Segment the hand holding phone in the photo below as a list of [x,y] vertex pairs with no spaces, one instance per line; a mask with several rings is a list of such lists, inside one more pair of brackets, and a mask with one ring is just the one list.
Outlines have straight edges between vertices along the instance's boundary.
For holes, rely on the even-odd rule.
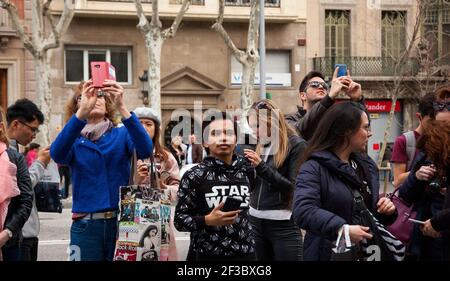
[[103,88],[103,84],[105,80],[116,80],[115,67],[110,64],[107,62],[92,61],[90,64],[92,77],[92,81],[95,88]]
[[242,200],[238,198],[232,197],[227,197],[223,209],[222,207],[221,211],[226,212],[234,211],[239,210]]
[[347,65],[345,64],[335,64],[335,69],[338,68],[339,68],[338,70],[337,77],[346,76],[347,76]]

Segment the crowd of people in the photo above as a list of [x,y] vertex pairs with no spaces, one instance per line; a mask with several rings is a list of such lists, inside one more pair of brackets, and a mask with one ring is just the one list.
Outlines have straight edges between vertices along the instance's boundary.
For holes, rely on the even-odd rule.
[[[350,74],[338,77],[336,69],[329,85],[320,72],[312,71],[305,76],[299,87],[300,106],[294,114],[286,115],[272,100],[261,100],[253,104],[244,118],[251,131],[251,144],[242,144],[236,116],[217,110],[209,110],[204,114],[201,126],[202,139],[191,131],[188,144],[184,144],[182,136],[174,136],[167,148],[161,141],[161,117],[154,109],[142,107],[129,111],[124,102],[124,89],[115,81],[106,79],[100,91],[89,81],[80,83],[66,106],[66,124],[50,146],[42,147],[32,142],[44,121],[44,116],[33,102],[23,99],[10,106],[0,117],[0,258],[6,261],[37,260],[40,224],[33,190],[40,181],[61,182],[61,175],[65,177],[64,197],[68,196],[71,184],[73,199],[70,245],[79,247],[82,261],[113,260],[118,234],[120,187],[133,184],[147,185],[168,191],[170,201],[177,207],[170,221],[169,236],[174,237],[174,229],[190,232],[191,239],[187,261],[326,261],[335,259],[338,243],[344,233],[348,234],[356,259],[366,259],[368,245],[382,248],[381,259],[388,259],[396,233],[388,233],[385,228],[397,222],[402,216],[391,196],[380,195],[378,166],[367,154],[368,139],[372,136],[369,115],[365,106],[361,85],[353,81]],[[450,201],[449,194],[450,130],[450,86],[443,86],[436,92],[427,94],[420,100],[417,115],[419,126],[413,131],[404,133],[396,139],[392,153],[394,186],[399,197],[413,208],[416,222],[403,245],[406,253],[394,252],[390,256],[402,256],[402,260],[450,261]],[[169,260],[179,260],[175,239],[170,239]],[[153,249],[157,239],[155,231],[153,237],[140,241],[145,247]],[[19,144],[27,148],[25,154],[19,153]],[[349,100],[335,103],[343,94]],[[121,115],[119,127],[116,113]]]

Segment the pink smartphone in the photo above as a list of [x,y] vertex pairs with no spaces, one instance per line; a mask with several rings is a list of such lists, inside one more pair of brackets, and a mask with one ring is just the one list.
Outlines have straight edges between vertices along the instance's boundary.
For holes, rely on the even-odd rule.
[[116,80],[115,68],[112,65],[107,62],[102,62],[92,61],[90,67],[91,65],[91,71],[93,84],[95,88],[102,88],[104,80]]

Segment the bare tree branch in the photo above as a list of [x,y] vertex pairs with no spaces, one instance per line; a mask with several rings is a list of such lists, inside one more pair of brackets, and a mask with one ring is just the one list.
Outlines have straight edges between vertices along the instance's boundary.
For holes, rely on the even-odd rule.
[[213,24],[212,29],[218,32],[220,36],[221,36],[233,55],[241,64],[245,64],[247,63],[246,58],[246,54],[245,52],[238,49],[226,31],[223,26],[224,10],[225,3],[224,0],[220,0],[219,3],[220,4],[219,9],[219,13],[216,22]]
[[0,3],[1,7],[5,9],[8,13],[11,19],[13,27],[17,32],[19,37],[23,43],[25,48],[31,53],[34,57],[39,55],[39,51],[38,53],[36,46],[33,43],[31,38],[27,35],[23,24],[20,21],[18,14],[17,9],[14,4],[13,4],[8,1],[4,0],[0,0]]
[[181,7],[171,27],[163,31],[162,36],[163,34],[163,39],[171,38],[174,37],[185,14],[189,8],[189,7],[191,0],[183,0],[182,6]]
[[139,29],[143,34],[147,34],[150,30],[149,22],[148,21],[144,13],[142,5],[141,0],[134,0],[137,12],[137,15],[139,19],[139,22],[137,26]]
[[249,27],[248,31],[247,46],[247,51],[246,53],[249,59],[256,61],[259,59],[258,49],[259,27],[259,1],[255,0],[254,0],[252,1],[251,2],[251,7]]
[[[56,27],[55,22],[54,24],[53,18],[51,14],[49,9],[51,4],[52,0],[47,0],[43,6],[42,9],[42,13],[47,19],[51,27],[52,32],[56,38],[55,34],[56,35],[57,34]],[[57,45],[56,47],[53,48],[57,48]],[[56,44],[56,42],[53,43]],[[47,44],[46,44],[44,45],[49,45]]]
[[[59,47],[60,43],[60,36],[66,32],[71,22],[74,15],[74,8],[71,0],[65,0],[64,9],[59,20],[57,25],[55,27],[53,22],[52,17],[49,12],[45,12],[49,21],[52,26],[52,33],[45,41],[43,49],[45,51],[49,49],[55,48]],[[47,1],[47,3],[52,1]]]
[[225,5],[224,0],[219,0],[219,13],[217,21],[218,24],[222,25],[223,23],[224,15],[224,11]]
[[152,19],[150,24],[153,28],[154,27],[162,28],[162,24],[159,18],[159,0],[152,0]]

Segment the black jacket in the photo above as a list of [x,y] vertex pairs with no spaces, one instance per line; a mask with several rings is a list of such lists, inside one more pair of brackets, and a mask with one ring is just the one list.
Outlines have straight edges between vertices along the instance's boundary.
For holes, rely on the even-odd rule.
[[299,167],[299,161],[306,147],[306,141],[300,137],[295,135],[289,136],[289,150],[286,158],[283,164],[277,169],[274,162],[274,158],[271,154],[268,158],[266,162],[262,161],[256,168],[257,177],[255,183],[255,188],[251,191],[250,203],[251,207],[258,210],[279,210],[290,209],[292,200],[293,193],[295,186],[295,182]]
[[22,228],[29,217],[31,212],[33,201],[33,192],[27,164],[23,155],[16,151],[8,147],[7,151],[10,162],[14,163],[17,167],[17,181],[20,192],[20,195],[12,198],[8,208],[7,216],[5,222],[4,228],[7,228],[12,231],[13,237],[6,243],[5,247],[16,246],[22,240]]
[[[252,234],[252,230],[247,217],[250,188],[255,177],[255,173],[249,162],[241,156],[233,155],[233,163],[229,165],[213,157],[207,157],[198,165],[187,171],[182,177],[178,192],[178,202],[175,211],[174,225],[180,231],[187,231],[191,233],[194,250],[198,253],[209,255],[224,256],[231,256],[243,254],[250,254],[254,252],[254,240]],[[225,226],[206,226],[205,218],[213,209],[225,200],[227,196],[238,197],[242,198],[241,210],[234,224]]]
[[[304,242],[304,260],[329,260],[333,243],[337,238],[337,231],[345,224],[353,224],[354,214],[354,197],[349,188],[358,188],[362,186],[362,181],[350,165],[342,161],[333,153],[329,151],[314,152],[307,162],[302,165],[297,179],[294,200],[293,216],[296,223],[299,227],[306,230],[306,234]],[[358,167],[362,167],[366,172],[367,189],[370,193],[370,203],[366,206],[383,224],[388,225],[394,222],[397,216],[397,212],[391,216],[381,215],[376,212],[379,195],[379,178],[377,166],[367,155],[352,154],[352,158],[356,163]]]
[[298,107],[298,111],[296,113],[285,116],[285,120],[293,127],[298,131],[296,132],[306,140],[308,140],[313,136],[314,131],[321,119],[324,113],[336,102],[327,95],[322,99],[313,105],[309,111],[304,110],[302,107]]
[[[447,167],[447,192],[446,197],[438,192],[432,192],[428,185],[429,182],[418,180],[415,174],[423,165],[427,165],[428,158],[425,154],[421,152],[416,157],[413,164],[411,172],[404,183],[399,187],[399,196],[408,203],[414,204],[414,208],[417,213],[417,219],[425,221],[431,218],[431,223],[434,229],[443,234],[443,239],[436,239],[423,235],[419,225],[415,225],[410,243],[407,250],[419,260],[435,260],[441,257],[448,261],[450,258],[450,213],[449,184],[450,172]],[[431,245],[434,243],[443,243],[439,247]]]
[[[290,125],[296,129],[298,134],[308,141],[314,133],[321,119],[325,113],[335,102],[329,95],[327,95],[319,101],[314,104],[308,112],[303,107],[298,107],[298,111],[293,114],[286,115],[285,119]],[[365,106],[365,100],[363,96],[362,96],[360,101],[357,101]]]

